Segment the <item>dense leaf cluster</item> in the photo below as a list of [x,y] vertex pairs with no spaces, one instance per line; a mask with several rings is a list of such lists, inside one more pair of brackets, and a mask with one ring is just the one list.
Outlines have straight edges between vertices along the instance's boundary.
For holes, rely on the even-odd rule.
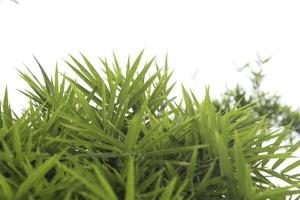
[[[299,183],[300,175],[292,171],[299,167],[300,161],[282,167],[285,162],[300,145],[300,143],[290,145],[285,142],[290,131],[286,128],[277,130],[271,129],[271,124],[262,117],[258,117],[250,105],[228,109],[225,113],[216,110],[207,93],[202,103],[182,86],[182,99],[179,103],[169,97],[174,84],[169,84],[171,76],[166,62],[164,67],[156,66],[156,71],[150,75],[148,71],[155,61],[151,60],[141,67],[142,52],[132,63],[129,59],[123,71],[115,56],[113,63],[109,64],[105,59],[101,60],[102,69],[94,67],[86,57],[82,55],[82,62],[72,56],[66,63],[77,75],[78,80],[59,73],[57,69],[53,77],[49,77],[38,62],[43,79],[37,78],[30,70],[26,73],[20,72],[21,77],[29,84],[30,90],[22,91],[30,100],[28,108],[20,115],[15,114],[10,107],[7,91],[2,102],[0,115],[0,199],[7,200],[41,199],[39,200],[62,199],[120,200],[149,199],[173,200],[194,199],[263,200],[267,199],[280,200],[291,197],[300,198]],[[287,186],[280,188],[272,177],[285,181]]]

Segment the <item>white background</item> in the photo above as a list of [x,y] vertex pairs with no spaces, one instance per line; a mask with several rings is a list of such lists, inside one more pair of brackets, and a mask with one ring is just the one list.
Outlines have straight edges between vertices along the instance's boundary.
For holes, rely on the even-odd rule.
[[[97,56],[111,58],[113,50],[125,62],[128,55],[135,56],[145,47],[147,59],[155,55],[161,64],[168,51],[170,67],[174,70],[174,78],[178,83],[178,89],[181,83],[194,90],[199,96],[203,96],[204,87],[210,84],[212,96],[218,97],[225,89],[225,85],[232,87],[239,82],[246,86],[250,84],[245,75],[236,72],[237,67],[249,62],[255,61],[257,52],[263,57],[272,56],[272,61],[264,68],[267,76],[263,86],[266,90],[282,95],[282,102],[295,106],[300,108],[300,97],[298,87],[300,82],[299,75],[300,61],[299,57],[300,43],[300,1],[253,0],[249,1],[237,0],[216,1],[212,0],[202,1],[153,0],[149,1],[139,0],[109,0],[105,1],[97,0],[19,0],[19,5],[7,0],[0,0],[0,91],[2,93],[7,84],[13,99],[12,103],[14,107],[24,106],[25,99],[14,88],[23,88],[24,82],[19,79],[16,68],[23,70],[25,64],[34,71],[38,69],[32,57],[34,53],[49,73],[53,73],[55,64],[59,62],[60,71],[65,71],[66,67],[62,61],[70,53],[78,56],[79,50],[97,62]],[[196,79],[191,78],[198,68]]]
[[[177,88],[182,83],[196,92],[198,96],[203,97],[205,86],[210,85],[213,97],[217,97],[225,90],[225,86],[232,87],[239,83],[249,87],[246,76],[236,72],[238,66],[255,61],[258,52],[262,57],[272,56],[272,61],[264,67],[267,76],[263,86],[266,90],[282,96],[282,102],[291,105],[296,108],[300,106],[299,84],[300,52],[300,1],[256,0],[247,1],[239,0],[201,1],[153,0],[149,1],[139,0],[108,0],[104,1],[96,0],[19,0],[19,5],[7,0],[1,0],[0,7],[0,91],[2,95],[6,84],[10,90],[11,104],[19,109],[27,104],[25,98],[17,92],[14,88],[25,88],[24,83],[18,76],[16,68],[24,71],[24,63],[33,71],[37,71],[37,66],[33,59],[32,54],[36,56],[49,73],[53,73],[56,62],[59,62],[59,69],[62,73],[67,70],[61,58],[66,58],[69,53],[78,55],[80,51],[96,62],[97,56],[111,58],[113,50],[125,62],[128,55],[135,56],[145,47],[147,59],[157,55],[158,62],[162,64],[166,53],[168,52],[170,66],[174,71],[174,78],[178,83]],[[198,68],[198,73],[195,79],[191,78]]]

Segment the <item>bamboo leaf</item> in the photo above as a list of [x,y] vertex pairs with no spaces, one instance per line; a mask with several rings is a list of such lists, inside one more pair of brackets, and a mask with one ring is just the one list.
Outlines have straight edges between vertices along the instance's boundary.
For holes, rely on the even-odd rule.
[[125,200],[134,200],[135,198],[135,169],[134,164],[135,166],[135,160],[133,156],[129,156],[128,161],[128,169],[127,176],[126,189],[126,193]]

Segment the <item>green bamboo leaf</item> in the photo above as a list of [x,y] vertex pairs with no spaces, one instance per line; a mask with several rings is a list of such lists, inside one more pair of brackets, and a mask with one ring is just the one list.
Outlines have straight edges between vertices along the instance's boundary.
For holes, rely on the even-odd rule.
[[300,160],[297,161],[289,165],[280,172],[282,173],[286,173],[294,169],[295,169],[295,168],[300,166]]
[[2,190],[2,192],[1,192],[4,198],[6,198],[3,200],[9,200],[13,199],[13,190],[9,183],[8,184],[8,180],[0,173],[0,187]]
[[206,186],[208,186],[209,180],[212,175],[216,165],[216,160],[214,160],[209,167],[206,172],[204,176],[201,181],[202,182],[200,182],[195,186],[196,190],[200,191],[205,189]]
[[103,187],[103,189],[106,193],[109,199],[114,200],[118,200],[118,199],[114,191],[109,183],[106,179],[101,173],[98,168],[94,165],[92,166],[99,180],[99,181]]
[[35,56],[33,56],[39,67],[42,73],[45,84],[46,87],[48,92],[51,94],[55,93],[54,92],[53,84],[51,83],[50,79],[44,69]]
[[193,151],[189,167],[187,173],[187,179],[189,182],[189,184],[192,188],[194,184],[193,179],[196,171],[198,155],[198,149],[194,149],[194,151]]
[[150,68],[152,64],[155,59],[155,57],[153,58],[147,63],[145,65],[142,70],[137,76],[132,85],[132,87],[137,85],[144,79],[146,74]]
[[162,194],[160,198],[160,200],[172,200],[172,196],[173,192],[175,189],[176,184],[177,180],[177,178],[173,178],[169,183]]
[[59,74],[58,67],[58,63],[56,63],[55,71],[54,80],[54,84],[53,82],[54,88],[54,94],[59,94]]
[[2,107],[2,103],[0,100],[0,129],[3,127],[4,123],[3,116]]
[[[210,145],[194,145],[192,146],[175,147],[173,148],[163,149],[157,150],[153,152],[147,152],[143,153],[143,156],[159,156],[172,154],[176,154],[193,151],[200,149],[204,149],[208,147]],[[194,156],[196,156],[195,154]],[[195,157],[194,159],[196,159]]]
[[126,189],[126,193],[125,200],[134,200],[135,198],[135,186],[135,160],[133,156],[129,156],[128,161],[128,170],[127,174]]
[[258,193],[255,197],[254,199],[257,200],[276,199],[281,198],[279,199],[284,199],[290,195],[295,194],[299,194],[300,192],[300,190],[291,190],[291,187],[282,187],[280,188],[275,189],[277,190],[272,189],[268,189],[261,193]]
[[63,165],[60,165],[64,171],[65,171],[70,174],[75,178],[77,179],[85,185],[88,189],[89,190],[95,195],[99,198],[103,199],[107,198],[107,196],[108,194],[103,192],[101,188],[94,183],[89,179],[88,178],[81,175],[80,174],[80,173],[74,170]]
[[140,121],[141,121],[139,116],[135,116],[131,121],[129,127],[126,140],[126,146],[128,151],[134,150],[133,149],[137,141],[140,130]]
[[158,177],[162,175],[163,170],[160,170],[154,173],[152,173],[152,175],[147,177],[147,179],[142,182],[142,183],[137,186],[137,191],[140,193],[144,192],[146,189],[158,179]]
[[[288,127],[284,130],[285,131],[281,133],[276,140],[272,145],[274,148],[275,146],[274,150],[272,150],[268,151],[268,154],[274,154],[279,147],[280,149],[280,146],[285,139],[286,139],[288,134],[289,134],[290,130],[290,128]],[[266,161],[262,163],[263,166],[267,164],[267,161]]]
[[98,83],[103,83],[103,81],[96,69],[94,67],[88,59],[81,53],[80,54],[82,58],[83,58],[86,65],[89,69],[93,75],[93,77],[96,77],[94,78],[100,82]]
[[179,176],[175,168],[172,164],[175,164],[171,162],[166,160],[162,160],[162,163],[166,165],[166,172],[167,172],[169,177],[172,178],[174,178]]
[[45,162],[39,166],[30,174],[29,175],[19,187],[16,193],[15,198],[16,200],[21,199],[23,199],[26,194],[30,192],[31,188],[36,185],[43,179],[44,179],[44,175],[56,164],[59,159],[63,154],[64,153],[60,153],[60,154],[54,156],[49,159]]
[[132,151],[134,148],[137,142],[140,131],[142,124],[143,115],[144,115],[145,106],[143,106],[143,107],[138,114],[134,116],[129,125],[128,132],[127,131],[126,143],[127,151]]
[[12,115],[12,111],[9,103],[8,94],[8,90],[6,86],[4,97],[3,104],[3,106],[2,104],[3,108],[2,116],[4,119],[5,125],[8,127],[12,126],[13,120]]
[[287,150],[286,152],[287,156],[279,158],[273,165],[272,167],[273,171],[275,169],[284,162],[289,155],[293,155],[291,154],[294,153],[298,148],[299,150],[300,145],[300,141],[298,141],[298,142],[294,144],[288,149]]
[[19,162],[21,162],[21,155],[20,155],[22,151],[21,144],[21,137],[20,135],[19,124],[17,124],[21,122],[19,122],[15,124],[13,128],[13,146],[16,157]]
[[117,102],[120,103],[123,101],[125,95],[129,92],[130,88],[130,84],[133,80],[134,74],[135,74],[140,62],[144,51],[142,51],[138,56],[134,62],[132,66],[129,70],[125,80],[123,84],[118,97]]
[[241,199],[250,200],[253,198],[253,192],[251,178],[250,176],[251,172],[249,170],[248,165],[244,157],[244,155],[240,140],[238,135],[236,131],[234,138],[235,138],[235,145],[234,150],[236,162],[236,165],[237,177],[240,193],[240,197]]
[[229,191],[229,198],[234,199],[238,199],[238,195],[235,186],[236,185],[234,177],[234,172],[233,168],[232,163],[229,158],[228,150],[223,142],[221,137],[220,137],[218,132],[215,132],[214,137],[215,135],[216,141],[215,148],[216,148],[220,162],[221,173],[225,178],[226,181],[225,182],[226,186],[224,187],[227,187]]
[[79,62],[76,58],[69,54],[69,56],[73,62],[74,62],[75,66],[71,64],[67,61],[65,59],[66,64],[78,75],[83,78],[91,81],[95,79],[94,78],[90,72]]

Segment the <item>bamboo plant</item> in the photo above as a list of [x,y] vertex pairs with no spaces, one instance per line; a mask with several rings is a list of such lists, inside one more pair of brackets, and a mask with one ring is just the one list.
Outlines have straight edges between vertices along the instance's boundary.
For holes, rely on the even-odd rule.
[[[53,76],[49,76],[37,60],[37,64],[41,71],[41,78],[30,71],[19,73],[28,85],[28,90],[20,91],[29,99],[28,107],[20,114],[14,112],[10,105],[7,91],[5,92],[0,111],[0,199],[7,200],[37,199],[42,200],[86,200],[146,200],[150,199],[173,200],[193,199],[214,200],[267,200],[300,199],[300,176],[299,172],[300,158],[288,165],[284,164],[300,146],[300,142],[294,144],[286,143],[290,130],[288,126],[283,129],[274,129],[267,119],[253,112],[253,105],[237,106],[223,112],[216,110],[207,91],[203,100],[197,99],[194,94],[183,86],[181,99],[174,99],[171,95],[175,84],[170,82],[173,73],[169,71],[167,59],[163,66],[155,65],[154,58],[142,65],[143,51],[133,61],[129,59],[123,68],[115,55],[112,64],[105,59],[100,59],[100,66],[93,65],[83,54],[79,59],[71,56],[64,62],[77,75],[76,79],[67,74],[61,74],[57,67]],[[285,186],[278,186],[276,179],[285,182]],[[153,73],[148,72],[150,68],[154,69]]]

